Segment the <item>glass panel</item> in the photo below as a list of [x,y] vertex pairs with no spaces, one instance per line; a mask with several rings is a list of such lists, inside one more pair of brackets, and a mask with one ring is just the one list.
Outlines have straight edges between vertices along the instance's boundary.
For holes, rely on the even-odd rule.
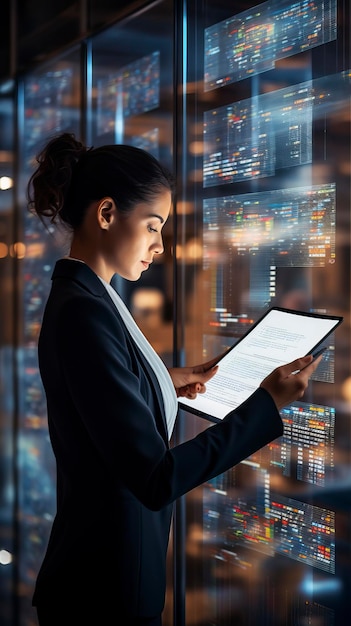
[[[127,143],[147,150],[173,171],[172,156],[173,128],[173,1],[154,3],[151,8],[113,26],[92,39],[92,124],[91,143],[95,146],[113,143]],[[126,302],[144,333],[164,360],[170,364],[172,359],[172,253],[173,221],[171,215],[163,229],[164,255],[158,255],[151,267],[136,283],[120,279],[116,280],[116,287]]]
[[15,258],[14,233],[14,204],[13,200],[14,176],[14,100],[13,85],[0,85],[0,290],[1,296],[0,319],[0,621],[3,626],[8,626],[12,623],[14,566],[15,543],[14,532],[14,505],[15,501],[14,484],[14,430],[13,426],[15,409],[14,402],[14,287],[13,279]]
[[[130,144],[149,151],[165,165],[173,171],[173,12],[173,0],[154,3],[147,9],[109,28],[92,39],[92,119],[90,143],[95,146],[120,143]],[[114,286],[126,303],[143,332],[158,353],[168,365],[172,365],[173,335],[172,329],[173,269],[172,246],[173,242],[173,216],[171,215],[163,229],[164,253],[156,256],[152,265],[136,283],[119,278],[114,278]],[[164,626],[169,626],[173,623],[172,562],[172,545],[170,545],[168,562],[167,595],[163,619]]]
[[[281,0],[231,3],[207,0],[188,4],[188,68],[184,149],[184,162],[179,213],[183,217],[178,230],[179,287],[182,296],[179,308],[182,325],[180,343],[188,364],[211,358],[230,346],[272,305],[344,316],[344,322],[329,339],[327,351],[303,399],[283,409],[284,435],[227,473],[187,495],[187,568],[186,624],[205,626],[321,624],[331,626],[343,623],[350,589],[351,552],[349,487],[351,478],[350,455],[350,139],[350,53],[345,3],[334,0],[303,1]],[[184,433],[187,438],[206,426],[203,421],[184,412]]]
[[46,546],[55,508],[55,466],[47,431],[46,404],[37,363],[37,342],[43,310],[51,284],[51,275],[56,259],[67,253],[66,241],[52,232],[47,232],[36,217],[29,214],[26,204],[26,186],[35,165],[35,157],[51,136],[65,131],[79,134],[80,108],[80,54],[78,49],[25,77],[19,93],[20,109],[20,173],[19,196],[23,233],[18,255],[21,259],[20,276],[21,281],[20,338],[20,347],[18,356],[19,380],[18,493],[19,517],[19,572],[21,596],[20,626],[33,625],[34,613],[30,605],[35,580]]

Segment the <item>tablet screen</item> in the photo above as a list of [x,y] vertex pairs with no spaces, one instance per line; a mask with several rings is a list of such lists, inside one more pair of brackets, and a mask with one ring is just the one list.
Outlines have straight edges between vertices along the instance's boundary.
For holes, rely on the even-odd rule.
[[209,418],[223,419],[229,412],[237,407],[257,389],[264,378],[275,368],[314,351],[321,347],[328,336],[344,319],[339,316],[331,316],[314,313],[309,313],[276,307],[272,307],[261,317],[238,342],[223,355],[218,363],[219,369],[216,375],[206,383],[206,393],[198,394],[195,400],[189,400],[185,398],[178,398],[179,405],[187,410]]

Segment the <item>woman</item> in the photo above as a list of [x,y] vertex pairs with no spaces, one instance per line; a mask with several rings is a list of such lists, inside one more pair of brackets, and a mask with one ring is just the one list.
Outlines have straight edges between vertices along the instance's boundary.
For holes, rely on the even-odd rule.
[[[70,256],[57,262],[52,277],[52,286],[44,314],[38,346],[40,371],[46,394],[50,437],[57,464],[57,511],[45,557],[38,576],[33,601],[37,609],[40,626],[96,626],[111,624],[159,626],[164,605],[166,557],[173,501],[180,496],[233,466],[284,432],[278,409],[302,396],[320,359],[302,358],[272,372],[250,398],[223,420],[189,441],[171,448],[169,444],[177,410],[177,394],[192,398],[205,391],[206,382],[217,372],[213,361],[196,367],[166,369],[138,328],[110,282],[115,273],[135,282],[163,250],[162,229],[170,212],[173,184],[171,175],[148,153],[130,146],[114,145],[88,149],[71,134],[64,134],[51,140],[38,158],[38,166],[29,183],[29,206],[42,220],[66,224],[72,232]],[[304,367],[300,373],[292,376],[292,372]]]

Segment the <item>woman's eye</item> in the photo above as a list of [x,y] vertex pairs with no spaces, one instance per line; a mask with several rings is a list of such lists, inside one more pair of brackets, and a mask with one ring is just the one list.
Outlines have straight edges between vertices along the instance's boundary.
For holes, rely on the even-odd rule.
[[154,232],[154,233],[158,232],[157,229],[156,229],[149,225],[148,228],[149,232]]

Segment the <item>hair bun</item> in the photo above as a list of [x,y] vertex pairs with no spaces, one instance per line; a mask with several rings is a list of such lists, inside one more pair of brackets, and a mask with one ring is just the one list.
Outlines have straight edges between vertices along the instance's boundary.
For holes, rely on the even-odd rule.
[[88,150],[84,144],[75,138],[75,135],[71,133],[64,133],[52,139],[51,139],[44,149],[39,153],[36,159],[38,164],[37,168],[30,179],[28,187],[28,203],[29,209],[36,213],[40,218],[50,218],[51,222],[56,222],[64,207],[67,194],[71,181],[73,169],[82,157],[86,154]]

